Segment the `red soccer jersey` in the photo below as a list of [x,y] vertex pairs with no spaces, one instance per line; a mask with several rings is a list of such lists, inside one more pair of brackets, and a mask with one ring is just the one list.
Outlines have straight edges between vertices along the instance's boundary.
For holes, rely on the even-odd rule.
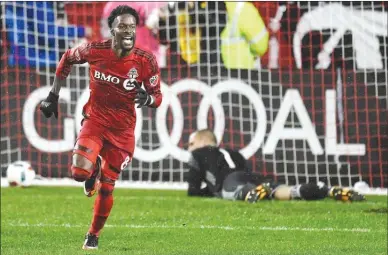
[[[151,53],[135,47],[132,51],[130,55],[122,58],[118,58],[111,47],[112,40],[86,43],[72,49],[67,50],[63,56],[57,68],[56,76],[64,80],[70,72],[73,64],[80,64],[88,62],[90,66],[89,74],[90,80],[90,96],[89,100],[82,110],[85,117],[109,128],[114,133],[115,129],[121,135],[133,137],[136,120],[136,116],[134,100],[136,95],[136,90],[130,81],[134,79],[140,84],[144,83],[145,90],[154,97],[154,101],[151,107],[157,107],[161,104],[162,96],[160,89],[160,71],[154,55]],[[121,140],[125,141],[127,137],[121,137]],[[127,147],[125,145],[117,147]]]

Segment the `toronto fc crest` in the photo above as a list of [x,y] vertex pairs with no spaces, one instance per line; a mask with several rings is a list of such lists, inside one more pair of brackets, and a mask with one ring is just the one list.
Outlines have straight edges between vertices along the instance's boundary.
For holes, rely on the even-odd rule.
[[129,75],[127,76],[131,79],[135,79],[139,76],[137,70],[135,68],[131,68],[127,75]]

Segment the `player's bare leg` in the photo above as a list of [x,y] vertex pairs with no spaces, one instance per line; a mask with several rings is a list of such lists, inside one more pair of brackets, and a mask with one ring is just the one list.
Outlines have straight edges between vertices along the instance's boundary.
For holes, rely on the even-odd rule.
[[101,167],[101,158],[99,157],[97,157],[96,163],[94,167],[94,169],[91,175],[84,183],[84,192],[86,196],[90,197],[94,195],[98,190],[100,187]]
[[280,200],[290,200],[291,198],[291,191],[292,187],[287,185],[279,185],[275,190],[273,193],[273,199]]

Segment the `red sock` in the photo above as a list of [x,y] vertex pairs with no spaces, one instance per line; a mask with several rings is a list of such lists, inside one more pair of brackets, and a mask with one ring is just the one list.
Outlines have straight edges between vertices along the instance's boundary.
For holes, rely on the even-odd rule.
[[94,213],[92,222],[91,226],[89,230],[89,233],[94,234],[98,236],[102,228],[103,228],[112,208],[113,204],[113,196],[112,194],[114,187],[112,184],[105,183],[101,183],[101,187],[100,189],[97,197],[94,204]]

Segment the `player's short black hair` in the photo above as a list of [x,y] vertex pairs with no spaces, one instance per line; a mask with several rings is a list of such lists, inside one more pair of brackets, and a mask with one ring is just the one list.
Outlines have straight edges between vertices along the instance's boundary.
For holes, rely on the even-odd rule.
[[124,14],[128,14],[132,15],[135,19],[136,21],[136,25],[140,24],[139,23],[139,16],[136,10],[126,5],[120,5],[111,11],[111,12],[108,18],[108,23],[110,30],[112,27],[112,25],[116,17]]

